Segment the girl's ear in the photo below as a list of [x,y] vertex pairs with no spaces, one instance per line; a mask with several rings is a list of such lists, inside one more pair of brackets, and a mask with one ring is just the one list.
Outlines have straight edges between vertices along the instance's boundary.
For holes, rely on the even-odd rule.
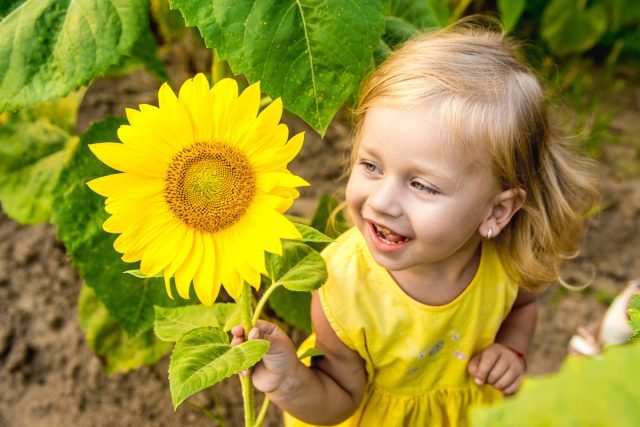
[[514,214],[522,207],[526,199],[526,191],[521,188],[515,188],[504,190],[495,197],[491,211],[487,217],[482,223],[479,228],[480,234],[485,237],[496,237],[509,223]]

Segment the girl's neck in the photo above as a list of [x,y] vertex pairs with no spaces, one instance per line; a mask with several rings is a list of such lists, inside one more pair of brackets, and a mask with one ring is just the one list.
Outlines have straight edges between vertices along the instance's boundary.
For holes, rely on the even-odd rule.
[[448,259],[444,262],[434,265],[420,266],[405,270],[389,272],[400,288],[410,297],[423,304],[435,306],[445,305],[451,302],[464,291],[473,279],[479,267],[481,256],[481,242],[476,242],[475,244],[461,250],[453,257]]

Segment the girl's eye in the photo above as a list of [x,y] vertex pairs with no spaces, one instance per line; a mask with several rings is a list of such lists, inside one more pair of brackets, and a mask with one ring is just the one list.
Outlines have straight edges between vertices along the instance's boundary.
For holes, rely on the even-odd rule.
[[438,191],[422,183],[417,181],[414,181],[410,183],[412,187],[421,192],[424,192],[430,194],[438,194]]
[[367,161],[362,161],[361,163],[365,169],[367,171],[373,173],[377,172],[378,168],[377,165]]

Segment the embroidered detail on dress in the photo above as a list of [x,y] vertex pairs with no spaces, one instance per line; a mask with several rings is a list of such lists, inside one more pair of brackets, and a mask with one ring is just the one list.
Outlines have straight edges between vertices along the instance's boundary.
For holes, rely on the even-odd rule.
[[454,358],[455,358],[459,360],[466,360],[467,358],[467,356],[463,353],[459,351],[455,351],[457,352],[454,352]]
[[433,345],[429,352],[429,356],[432,357],[436,355],[444,346],[444,342],[443,340],[439,340]]

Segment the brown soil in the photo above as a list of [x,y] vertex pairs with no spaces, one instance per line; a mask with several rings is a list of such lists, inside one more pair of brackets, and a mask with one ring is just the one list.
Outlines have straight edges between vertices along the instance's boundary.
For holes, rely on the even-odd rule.
[[[56,240],[54,227],[47,225],[23,227],[0,214],[0,425],[20,427],[79,426],[206,426],[217,425],[192,405],[208,408],[227,420],[226,426],[242,426],[242,405],[237,378],[232,378],[215,387],[213,393],[201,392],[173,413],[167,380],[168,356],[157,365],[107,377],[103,372],[101,362],[87,346],[78,323],[76,308],[81,279],[71,267],[62,244]],[[567,343],[576,328],[601,316],[610,300],[633,278],[640,278],[640,169],[638,161],[640,146],[637,139],[640,129],[640,86],[630,86],[616,102],[620,110],[610,127],[610,132],[621,142],[605,145],[602,158],[604,210],[592,223],[581,255],[566,266],[564,276],[569,283],[583,283],[588,281],[595,267],[595,280],[587,290],[572,293],[557,285],[552,286],[540,297],[540,319],[529,357],[530,374],[535,375],[553,372],[559,368],[565,356]],[[341,165],[348,147],[349,129],[337,120],[323,141],[310,131],[302,154],[291,168],[312,183],[294,207],[293,213],[307,215],[312,212],[317,195],[336,191],[342,171]],[[141,102],[154,102],[158,83],[143,72],[133,78],[97,80],[89,90],[79,120],[79,130],[86,128],[88,122],[109,113],[121,114],[124,106],[134,107]],[[197,67],[172,68],[174,80],[181,81]],[[278,410],[271,409],[266,426],[280,426]],[[298,121],[290,119],[294,132],[302,126]]]

